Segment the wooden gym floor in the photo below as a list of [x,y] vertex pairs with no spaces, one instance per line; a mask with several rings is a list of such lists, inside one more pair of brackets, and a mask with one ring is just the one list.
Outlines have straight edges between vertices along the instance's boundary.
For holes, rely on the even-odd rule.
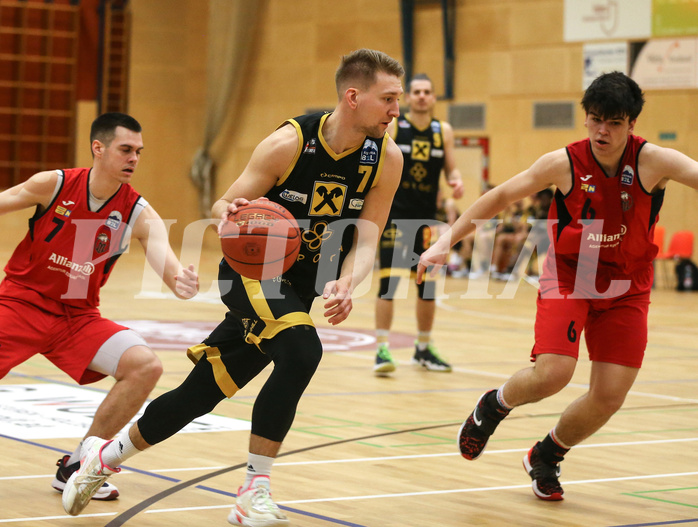
[[[396,306],[392,351],[400,363],[396,372],[382,379],[373,375],[373,305],[376,283],[356,300],[352,316],[337,328],[327,327],[318,304],[313,312],[327,346],[323,361],[300,404],[295,422],[273,471],[273,495],[296,527],[513,526],[641,526],[698,523],[698,332],[696,321],[698,295],[657,288],[650,312],[650,340],[643,369],[622,410],[598,433],[572,451],[563,465],[562,481],[567,496],[563,502],[547,503],[534,498],[520,460],[530,447],[549,431],[566,405],[585,392],[590,367],[584,351],[572,383],[553,398],[517,409],[498,429],[481,459],[468,463],[458,455],[455,434],[483,391],[501,384],[513,372],[527,365],[532,342],[535,288],[522,282],[511,298],[461,299],[469,283],[464,279],[447,279],[445,299],[439,302],[434,338],[443,356],[455,366],[452,373],[428,373],[410,364],[414,334],[414,290]],[[92,502],[77,519],[64,514],[58,493],[50,488],[57,458],[73,449],[81,435],[28,439],[6,433],[11,409],[0,403],[2,470],[0,474],[0,524],[36,526],[158,526],[223,525],[245,472],[248,430],[181,433],[128,461],[122,473],[112,478],[122,494],[116,502]],[[161,321],[155,326],[166,343],[157,350],[165,369],[152,398],[178,385],[192,367],[183,351],[220,320],[225,311],[214,293],[189,302],[153,298],[142,287],[143,252],[135,248],[121,260],[102,295],[102,312],[114,320]],[[113,383],[108,379],[81,389],[42,357],[34,357],[0,381],[0,395],[15,385],[60,389],[68,386],[86,396],[103,395]],[[268,374],[267,370],[231,400],[221,402],[214,414],[248,423],[254,398]],[[217,251],[206,251],[201,264],[202,292],[210,289],[219,256]],[[504,284],[492,282],[488,292],[501,293]],[[0,254],[5,262],[15,242]]]

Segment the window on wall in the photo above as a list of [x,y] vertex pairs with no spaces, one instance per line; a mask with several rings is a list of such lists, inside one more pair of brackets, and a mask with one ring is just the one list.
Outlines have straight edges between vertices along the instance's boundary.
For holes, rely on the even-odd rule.
[[17,184],[40,170],[71,166],[74,156],[75,106],[77,78],[77,58],[79,27],[79,7],[75,1],[51,2],[37,1],[1,0],[0,5],[0,187],[4,188]]
[[101,112],[128,112],[128,89],[129,51],[131,20],[129,5],[127,0],[102,0],[101,11],[102,30],[101,47],[100,94],[99,99]]
[[97,101],[100,112],[113,111],[127,111],[130,23],[130,12],[127,0],[0,0],[0,190],[15,185],[40,171],[74,166],[77,100]]

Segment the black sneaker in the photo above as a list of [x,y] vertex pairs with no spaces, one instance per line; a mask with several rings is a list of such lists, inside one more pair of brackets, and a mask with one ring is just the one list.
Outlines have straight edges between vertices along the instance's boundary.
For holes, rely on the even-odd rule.
[[450,372],[452,371],[452,367],[440,357],[433,346],[429,344],[426,349],[422,351],[416,345],[415,352],[411,363],[421,365],[429,371]]
[[458,443],[461,454],[465,459],[474,460],[480,457],[484,450],[488,442],[489,438],[494,432],[498,424],[508,413],[498,412],[502,415],[493,415],[491,410],[486,407],[485,398],[490,394],[498,390],[494,389],[482,395],[478,401],[474,410],[466,420],[461,427],[458,434]]
[[538,447],[541,442],[537,442],[523,458],[523,465],[532,480],[532,488],[535,495],[542,500],[551,501],[559,501],[564,499],[564,492],[560,484],[558,479],[561,473],[560,463],[549,464],[541,459]]
[[374,365],[372,370],[377,374],[383,374],[393,372],[396,368],[395,362],[390,353],[387,345],[381,344],[378,351],[376,356]]
[[[58,468],[56,475],[51,485],[56,490],[62,493],[70,476],[80,468],[80,461],[70,465],[66,465],[70,457],[68,454],[59,459],[56,465]],[[91,499],[95,500],[110,501],[118,498],[119,492],[116,486],[106,481]]]

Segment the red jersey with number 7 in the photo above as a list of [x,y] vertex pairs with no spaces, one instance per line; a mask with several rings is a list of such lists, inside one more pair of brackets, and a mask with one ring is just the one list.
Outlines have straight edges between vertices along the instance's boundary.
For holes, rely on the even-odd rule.
[[[559,221],[551,227],[551,250],[555,251],[558,274],[564,281],[567,269],[586,273],[597,272],[608,277],[627,275],[649,268],[659,249],[653,242],[654,229],[663,200],[664,190],[651,193],[643,187],[638,176],[638,156],[646,140],[634,135],[630,135],[616,174],[607,174],[594,157],[589,138],[571,144],[566,147],[572,174],[572,189],[565,195],[556,190],[554,202],[550,210],[549,219]],[[598,266],[594,265],[595,269],[581,268],[587,264],[595,262],[598,254]]]
[[88,184],[90,168],[77,168],[57,171],[61,180],[57,194],[45,210],[36,212],[29,222],[29,232],[17,247],[5,268],[6,279],[33,290],[50,299],[75,307],[97,307],[99,303],[99,290],[106,282],[115,262],[128,246],[132,225],[147,203],[130,185],[124,184],[96,211],[90,210]]

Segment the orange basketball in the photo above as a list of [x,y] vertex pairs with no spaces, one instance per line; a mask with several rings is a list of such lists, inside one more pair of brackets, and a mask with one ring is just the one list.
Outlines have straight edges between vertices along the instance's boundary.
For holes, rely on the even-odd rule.
[[301,243],[300,230],[295,219],[286,208],[265,198],[259,198],[240,208],[223,227],[220,234],[222,252],[228,264],[241,275],[257,280],[265,280],[273,278],[287,271],[295,262],[299,252]]

